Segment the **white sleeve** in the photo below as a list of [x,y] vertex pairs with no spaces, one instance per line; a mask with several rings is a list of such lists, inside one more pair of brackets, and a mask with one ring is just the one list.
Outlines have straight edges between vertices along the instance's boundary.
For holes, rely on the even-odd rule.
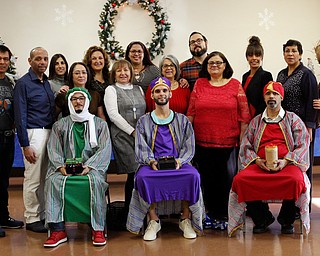
[[105,91],[104,102],[108,115],[110,119],[118,128],[122,130],[129,135],[136,129],[130,125],[120,114],[118,111],[117,96],[116,89],[112,86],[108,86]]

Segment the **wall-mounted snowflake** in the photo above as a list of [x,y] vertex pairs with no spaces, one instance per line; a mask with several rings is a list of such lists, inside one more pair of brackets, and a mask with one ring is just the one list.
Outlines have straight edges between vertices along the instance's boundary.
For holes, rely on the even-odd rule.
[[68,10],[66,5],[62,5],[62,7],[60,8],[55,8],[55,11],[57,15],[55,18],[56,23],[57,22],[60,22],[61,25],[65,26],[69,23],[73,23],[72,15],[74,11],[69,9],[70,10]]
[[269,30],[271,26],[274,26],[275,24],[273,20],[272,19],[274,15],[273,12],[271,12],[266,8],[263,13],[258,13],[259,19],[260,19],[259,26],[264,26],[266,30]]

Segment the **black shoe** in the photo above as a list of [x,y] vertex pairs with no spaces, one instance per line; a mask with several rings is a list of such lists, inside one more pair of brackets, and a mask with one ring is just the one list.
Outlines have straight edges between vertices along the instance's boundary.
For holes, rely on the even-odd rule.
[[255,225],[253,228],[253,233],[258,234],[266,232],[268,230],[268,226],[272,224],[275,220],[276,219],[272,216],[269,216],[271,217],[267,219],[265,224]]
[[284,234],[293,234],[294,232],[294,228],[293,224],[283,224],[285,225],[281,225],[281,233]]
[[5,233],[4,229],[0,228],[0,237],[5,237],[6,234]]
[[31,223],[27,223],[26,225],[26,229],[34,232],[41,233],[47,233],[48,231],[44,226],[42,222],[43,221],[38,221]]
[[1,222],[0,225],[2,228],[12,228],[10,229],[22,228],[24,225],[25,224],[21,221],[16,220],[10,217],[8,217],[8,220],[4,222]]

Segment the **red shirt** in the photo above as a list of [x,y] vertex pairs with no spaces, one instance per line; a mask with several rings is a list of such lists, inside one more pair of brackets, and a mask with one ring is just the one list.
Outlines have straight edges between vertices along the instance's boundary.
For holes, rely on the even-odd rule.
[[207,78],[199,78],[196,82],[193,90],[191,94],[187,116],[194,116],[194,127],[196,143],[201,146],[206,147],[213,147],[224,148],[233,147],[239,144],[240,126],[241,122],[249,123],[250,119],[250,115],[246,97],[241,84],[238,80],[231,78],[227,84],[219,87],[212,86]]
[[[179,113],[186,114],[190,97],[190,89],[188,88],[183,88],[179,87],[171,91],[172,93],[172,97],[169,101],[169,105],[170,109],[174,111]],[[151,97],[151,90],[149,86],[146,93],[146,96],[147,112],[150,112],[155,109],[155,105],[154,101]]]

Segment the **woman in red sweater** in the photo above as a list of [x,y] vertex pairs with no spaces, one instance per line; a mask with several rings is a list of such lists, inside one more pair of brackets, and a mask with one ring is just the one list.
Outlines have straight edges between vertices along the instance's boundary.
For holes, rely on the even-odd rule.
[[204,61],[197,81],[191,94],[187,116],[194,126],[196,144],[195,161],[198,167],[200,173],[204,196],[204,200],[208,215],[211,219],[215,219],[224,224],[220,226],[222,230],[226,227],[225,222],[227,220],[228,208],[228,197],[230,189],[230,178],[228,177],[227,164],[231,154],[240,141],[247,126],[250,120],[250,115],[246,96],[240,82],[232,77],[233,70],[225,56],[220,52],[213,52],[208,55]]
[[[190,88],[183,88],[180,86],[178,81],[180,77],[180,68],[179,63],[176,57],[172,55],[166,55],[161,59],[159,66],[162,77],[163,76],[170,80],[171,84],[171,88],[172,96],[170,99],[170,109],[174,111],[179,113],[186,114],[190,97]],[[147,112],[150,112],[155,109],[155,104],[151,97],[151,90],[149,86],[146,93]]]

